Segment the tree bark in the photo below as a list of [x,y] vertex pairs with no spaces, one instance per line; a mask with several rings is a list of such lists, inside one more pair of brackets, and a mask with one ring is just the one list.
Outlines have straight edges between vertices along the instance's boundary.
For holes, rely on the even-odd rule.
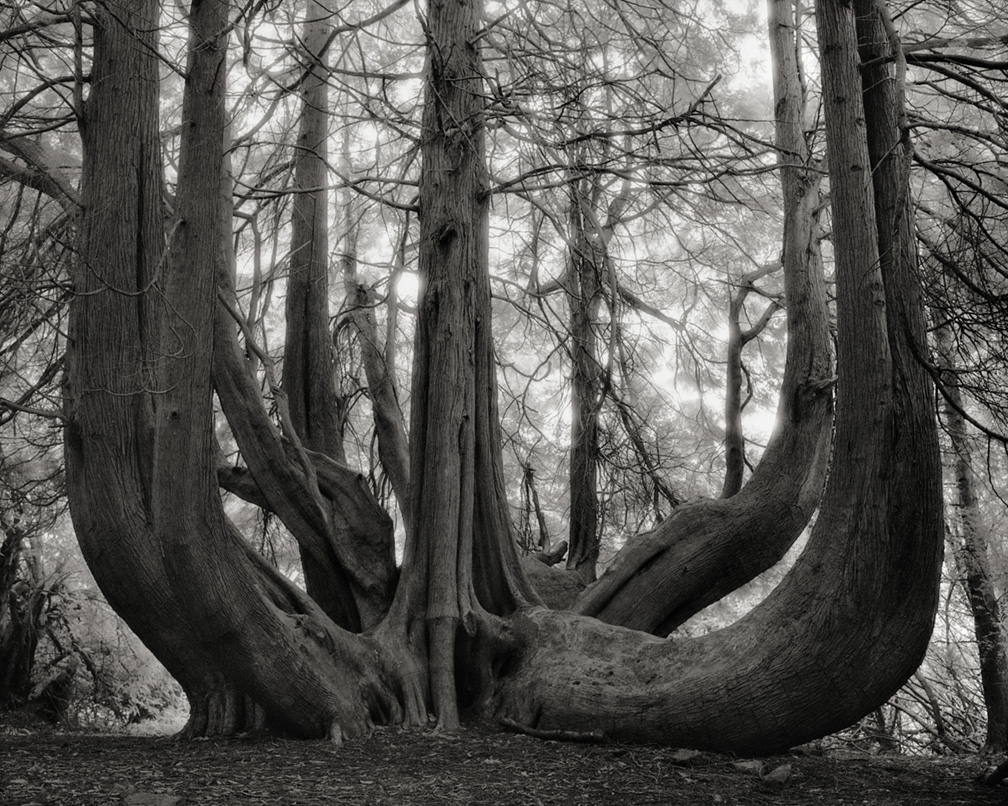
[[356,234],[347,215],[346,248],[341,258],[345,290],[351,319],[360,349],[373,413],[379,458],[403,517],[406,529],[410,530],[409,489],[409,443],[392,369],[386,361],[387,349],[382,349],[375,312],[377,302],[373,290],[359,281],[357,270]]
[[[1008,655],[1000,605],[994,583],[986,535],[988,531],[980,511],[976,488],[977,484],[967,426],[962,413],[963,397],[954,377],[945,387],[942,411],[953,454],[952,465],[954,479],[956,520],[958,528],[953,531],[953,552],[961,581],[965,589],[973,619],[980,665],[981,681],[987,717],[985,749],[996,752],[1008,750]],[[944,367],[953,371],[951,336],[946,327],[938,327],[937,332],[939,354]]]
[[44,631],[40,620],[46,605],[47,595],[40,579],[24,578],[20,572],[24,547],[24,533],[17,524],[3,525],[3,539],[0,543],[0,709],[20,706],[28,700],[32,690],[32,677],[38,645]]
[[[72,275],[75,296],[71,303],[64,383],[64,443],[68,498],[75,531],[84,557],[108,602],[182,685],[191,702],[208,702],[232,685],[207,652],[192,642],[192,627],[170,582],[151,519],[154,415],[159,344],[159,260],[165,241],[159,158],[157,29],[158,4],[151,0],[135,3],[113,2],[96,9],[92,85],[82,119],[83,158],[78,257]],[[212,735],[224,727],[219,710],[207,715],[199,731]]]
[[[329,124],[328,70],[325,55],[332,14],[322,0],[306,0],[301,55],[304,61],[300,89],[301,107],[294,159],[294,186],[290,262],[286,301],[286,332],[282,384],[288,399],[293,427],[308,448],[327,455],[341,463],[346,463],[342,441],[341,404],[335,387],[329,308],[328,128]],[[353,599],[347,594],[348,580],[337,562],[302,549],[301,560],[307,591],[337,623],[360,627],[361,615],[353,611]]]
[[[288,416],[280,418],[287,433],[280,434],[267,413],[250,363],[257,350],[251,332],[244,331],[248,359],[238,341],[238,321],[234,285],[234,257],[228,236],[233,213],[230,180],[222,192],[223,252],[217,275],[221,304],[217,306],[214,339],[214,383],[222,408],[248,469],[248,475],[231,468],[217,468],[219,482],[239,495],[276,513],[297,541],[303,556],[310,553],[318,567],[327,568],[334,583],[327,595],[330,616],[339,626],[356,631],[374,626],[388,610],[396,575],[392,518],[378,505],[363,476],[324,454],[306,449]],[[270,385],[279,410],[286,411],[286,394],[275,382]],[[268,377],[273,377],[272,360],[264,354],[260,357]]]
[[[844,727],[880,705],[912,674],[927,648],[936,608],[942,549],[942,508],[936,431],[927,376],[911,353],[924,347],[925,332],[919,290],[904,261],[880,261],[875,196],[865,121],[873,126],[882,112],[876,99],[866,108],[862,101],[853,7],[842,0],[822,0],[817,4],[837,266],[838,366],[835,456],[821,510],[804,554],[771,596],[735,625],[697,640],[663,640],[560,613],[529,612],[523,628],[529,645],[502,688],[496,714],[536,730],[584,731],[601,728],[612,738],[659,741],[687,747],[768,753]],[[875,183],[894,181],[886,172],[874,175]]]
[[567,569],[576,572],[584,583],[595,581],[600,545],[597,478],[598,472],[599,424],[602,401],[602,368],[599,362],[597,325],[602,299],[602,273],[605,267],[605,256],[596,245],[598,234],[592,234],[592,223],[596,218],[591,209],[597,198],[597,178],[582,175],[584,167],[575,152],[570,185],[569,241],[569,268],[564,286],[570,313],[571,388],[571,438],[569,468],[570,516],[569,520]]
[[776,0],[771,7],[770,36],[775,62],[775,114],[784,214],[782,261],[785,287],[788,337],[786,366],[781,386],[776,428],[755,471],[739,492],[730,498],[682,504],[651,533],[631,538],[601,578],[582,593],[574,604],[575,611],[610,623],[665,635],[699,611],[775,564],[804,530],[820,499],[830,450],[832,353],[822,262],[818,242],[819,184],[805,144],[802,119],[804,95],[797,62],[794,16],[789,2]]
[[410,429],[411,452],[410,485],[412,527],[407,540],[400,586],[389,618],[390,629],[402,631],[417,655],[426,659],[431,706],[440,726],[449,730],[458,724],[458,697],[476,698],[490,682],[495,647],[506,630],[494,616],[507,614],[526,601],[539,601],[520,568],[505,495],[491,328],[488,258],[488,179],[485,165],[482,60],[479,48],[480,4],[477,0],[431,0],[426,21],[429,58],[421,143],[420,218],[420,262],[421,290],[416,327]]
[[160,189],[155,2],[120,4],[99,11],[91,95],[86,109],[83,210],[65,383],[67,480],[71,508],[81,549],[110,603],[186,689],[191,707],[188,735],[228,733],[269,722],[307,736],[365,733],[376,714],[394,722],[401,712],[392,678],[373,641],[338,630],[313,603],[246,546],[224,518],[213,472],[210,381],[217,271],[226,234],[218,214],[223,160],[226,2],[203,0],[192,5],[190,54],[183,112],[181,158],[169,252],[159,261],[164,219]]
[[[853,8],[842,0],[820,0],[819,15],[837,260],[839,365],[835,464],[807,551],[773,594],[737,625],[698,640],[664,640],[581,616],[542,609],[519,564],[505,497],[491,332],[479,2],[431,0],[425,26],[430,55],[422,141],[421,270],[412,401],[411,527],[395,599],[387,616],[365,635],[345,631],[246,545],[224,516],[216,487],[211,396],[212,345],[220,332],[219,279],[228,260],[229,216],[223,212],[227,2],[193,2],[175,216],[166,258],[156,261],[161,216],[157,159],[156,5],[115,5],[102,19],[116,34],[97,44],[89,108],[81,244],[67,368],[66,445],[71,504],[82,547],[111,603],[183,683],[193,705],[190,734],[270,722],[305,736],[364,734],[375,723],[424,722],[430,709],[445,729],[458,724],[459,706],[477,704],[539,735],[581,735],[600,729],[610,737],[750,753],[771,752],[843,727],[877,707],[913,672],[930,637],[941,557],[942,520],[936,433],[928,380],[913,356],[924,347],[924,327],[900,196],[901,161],[871,160],[869,150],[888,136],[890,150],[903,150],[891,113],[898,96],[861,96]],[[732,500],[690,508],[684,522],[721,533],[746,527],[794,529],[818,499],[830,403],[822,392],[829,369],[816,310],[815,273],[794,269],[788,277],[791,342],[777,452],[767,466],[787,478],[783,491],[758,472]],[[799,227],[784,262],[807,267],[811,237]],[[292,446],[304,477],[313,477],[317,455]],[[113,139],[112,159],[99,159],[97,137]],[[719,509],[772,491],[766,504]],[[812,210],[811,194],[803,193],[789,210]],[[321,485],[305,485],[315,507]],[[737,539],[725,556],[746,555]],[[158,295],[141,294],[157,278]],[[310,522],[311,506],[293,512]]]

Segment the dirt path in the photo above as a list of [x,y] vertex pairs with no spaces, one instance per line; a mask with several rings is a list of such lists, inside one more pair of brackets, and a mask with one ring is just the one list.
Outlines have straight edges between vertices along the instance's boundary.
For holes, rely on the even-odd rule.
[[240,739],[183,743],[164,738],[17,732],[0,733],[0,805],[5,806],[146,803],[158,805],[265,804],[360,804],[398,806],[459,806],[463,804],[587,806],[633,806],[803,804],[935,805],[1008,803],[1008,788],[977,783],[987,764],[973,757],[935,760],[847,755],[791,754],[754,763],[708,753],[692,757],[659,748],[549,742],[511,734],[469,729],[453,737],[425,731],[382,730],[367,740],[336,746],[321,742]]

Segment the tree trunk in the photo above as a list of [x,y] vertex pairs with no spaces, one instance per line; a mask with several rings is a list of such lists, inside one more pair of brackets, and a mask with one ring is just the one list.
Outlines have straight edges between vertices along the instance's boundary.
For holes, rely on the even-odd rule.
[[593,212],[591,208],[597,196],[597,179],[582,175],[584,168],[576,154],[572,170],[569,224],[569,269],[566,276],[565,290],[570,312],[571,389],[571,438],[569,468],[570,507],[567,569],[576,571],[585,584],[595,580],[600,544],[597,482],[599,441],[599,423],[602,401],[602,368],[599,362],[597,325],[602,298],[602,276],[604,257],[595,244],[599,234],[592,232]]
[[403,517],[406,529],[410,530],[409,493],[409,444],[393,372],[386,360],[388,349],[383,349],[379,338],[375,309],[378,304],[373,290],[359,281],[357,270],[356,233],[347,202],[345,220],[347,227],[345,235],[346,245],[341,259],[344,284],[351,321],[360,349],[373,413],[379,458]]
[[[112,5],[98,27],[91,97],[88,102],[81,243],[67,365],[66,447],[71,506],[84,552],[109,600],[184,685],[192,703],[191,735],[271,722],[301,735],[338,737],[366,732],[373,723],[422,723],[431,709],[446,729],[457,725],[459,705],[478,704],[532,732],[599,730],[618,738],[747,752],[771,752],[843,727],[877,707],[914,671],[930,636],[941,555],[941,502],[931,390],[912,353],[924,349],[924,330],[909,247],[899,203],[900,162],[870,161],[865,126],[899,152],[898,132],[887,115],[898,98],[872,96],[863,108],[852,9],[839,0],[821,0],[819,11],[837,262],[839,370],[835,461],[819,518],[802,559],[769,598],[735,626],[695,641],[669,641],[573,614],[543,610],[520,568],[505,498],[490,317],[479,2],[431,0],[425,27],[430,54],[422,139],[421,270],[412,401],[411,527],[395,600],[387,616],[366,635],[345,631],[246,545],[223,515],[213,467],[210,345],[221,335],[218,278],[229,272],[230,216],[221,214],[228,7],[223,0],[193,2],[175,213],[169,248],[161,264],[154,2]],[[788,274],[790,351],[778,447],[767,466],[787,479],[782,488],[758,472],[732,500],[690,508],[685,521],[716,533],[797,529],[818,498],[829,410],[822,382],[829,375],[817,302],[815,272]],[[321,457],[292,445],[312,505],[319,505]],[[812,238],[799,227],[784,262],[807,267]],[[786,206],[811,226],[811,193]],[[99,160],[98,138],[115,146]],[[309,523],[309,505],[291,510]],[[161,271],[157,294],[144,294],[157,275]],[[745,554],[737,540],[725,555]],[[233,353],[233,332],[221,346]]]
[[[771,301],[760,318],[752,327],[743,329],[741,323],[745,302],[750,292],[755,290],[754,282],[772,270],[773,265],[742,275],[737,286],[731,289],[729,301],[728,334],[726,357],[725,433],[724,441],[726,469],[720,498],[730,498],[740,490],[743,484],[746,463],[745,456],[745,440],[742,417],[747,400],[743,399],[743,381],[746,376],[742,355],[744,347],[764,330],[779,306],[776,300]],[[797,119],[788,121],[788,126],[796,128],[798,136],[802,135],[800,114]],[[790,200],[794,192],[789,187],[784,196]],[[817,251],[815,244],[810,244],[814,255]],[[816,259],[812,265],[819,267],[820,260]],[[808,236],[815,237],[814,231],[809,229]],[[788,168],[782,168],[782,175],[787,172]],[[782,150],[787,147],[781,142]],[[787,158],[794,159],[798,154]]]
[[[325,53],[332,15],[321,0],[305,0],[305,17],[302,36],[301,112],[294,161],[294,187],[290,263],[286,301],[286,335],[283,368],[283,389],[287,395],[293,427],[307,448],[327,455],[341,463],[345,463],[340,416],[341,407],[335,387],[329,310],[328,185],[327,148],[329,117],[328,74]],[[301,549],[301,561],[308,592],[336,622],[359,630],[361,618],[348,594],[349,580],[335,561]]]
[[[219,210],[224,122],[224,41],[228,4],[203,0],[192,5],[190,54],[183,112],[181,159],[169,253],[158,263],[163,238],[157,115],[156,3],[120,4],[101,11],[96,37],[92,87],[85,118],[84,205],[66,373],[66,443],[68,491],[76,532],[86,559],[110,603],[184,687],[191,705],[189,735],[227,733],[262,724],[263,709],[273,723],[305,735],[352,734],[367,731],[374,713],[394,720],[401,712],[373,641],[339,631],[311,601],[243,544],[223,515],[213,472],[210,383],[217,268],[223,253]],[[149,293],[160,267],[163,278],[156,293]]]
[[190,644],[190,626],[170,585],[150,519],[153,416],[157,351],[156,267],[164,242],[158,117],[157,2],[146,0],[137,3],[113,2],[96,9],[92,83],[82,122],[83,166],[78,258],[72,274],[75,296],[71,304],[64,387],[67,493],[75,531],[84,557],[111,606],[155,654],[194,700],[227,684],[202,652]]
[[421,294],[418,304],[411,402],[411,530],[408,537],[399,589],[389,618],[393,629],[405,629],[408,640],[429,670],[430,701],[440,726],[451,729],[458,723],[458,697],[476,698],[489,683],[493,647],[500,639],[501,622],[491,617],[511,612],[517,605],[538,599],[521,571],[505,496],[493,353],[488,262],[488,183],[484,151],[482,61],[479,49],[480,3],[475,0],[431,0],[426,23],[429,59],[424,109],[420,190],[420,258]]
[[0,544],[0,708],[17,707],[28,700],[32,690],[32,678],[37,648],[44,629],[40,623],[47,597],[40,580],[24,579],[20,573],[24,534],[17,524],[5,525],[3,529],[3,540]]
[[[953,453],[953,473],[955,481],[957,529],[953,533],[955,542],[953,548],[957,569],[965,589],[973,618],[980,665],[981,681],[987,717],[985,749],[997,752],[1008,750],[1008,654],[1000,606],[993,578],[986,536],[988,531],[979,507],[972,453],[965,419],[962,414],[963,402],[961,391],[953,378],[945,387],[945,398],[942,410]],[[953,371],[951,336],[946,327],[938,327],[937,332],[939,354],[944,367]]]
[[794,13],[788,0],[775,0],[770,21],[771,46],[775,61],[775,113],[784,210],[783,261],[788,335],[787,358],[780,393],[776,430],[749,481],[732,498],[682,504],[651,533],[630,539],[603,576],[583,592],[574,605],[575,611],[610,623],[665,635],[690,617],[776,563],[800,535],[819,502],[830,450],[832,353],[817,219],[820,203],[818,181],[805,144],[802,120],[804,94],[797,63]]
[[529,612],[523,628],[529,645],[501,689],[497,715],[534,730],[604,731],[608,736],[749,753],[768,753],[844,727],[879,706],[912,674],[927,648],[936,608],[942,544],[941,494],[936,432],[928,378],[911,351],[923,349],[925,333],[919,290],[904,261],[880,261],[873,182],[894,182],[886,170],[873,175],[864,121],[874,126],[886,109],[862,102],[853,8],[837,0],[820,0],[817,6],[829,153],[838,297],[838,369],[835,456],[821,510],[804,554],[771,596],[735,625],[697,640],[662,640],[562,613]]

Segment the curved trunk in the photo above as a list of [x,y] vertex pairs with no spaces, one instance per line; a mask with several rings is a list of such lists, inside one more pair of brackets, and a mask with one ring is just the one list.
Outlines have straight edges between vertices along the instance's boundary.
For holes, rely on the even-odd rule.
[[[248,474],[229,468],[217,468],[220,485],[277,514],[297,541],[303,555],[312,554],[317,565],[331,569],[334,586],[328,593],[329,615],[338,625],[355,631],[375,625],[389,608],[396,571],[392,520],[375,499],[364,477],[321,453],[305,449],[290,428],[284,440],[265,410],[259,388],[237,336],[239,318],[228,311],[235,311],[234,272],[230,241],[225,231],[221,245],[227,251],[220,261],[217,277],[221,302],[215,312],[213,381],[224,414],[248,468]],[[229,228],[232,214],[230,194],[226,195],[222,217]],[[251,333],[245,331],[246,345],[253,344]],[[272,373],[267,356],[263,356],[267,371]],[[284,394],[274,387],[275,398]]]
[[497,714],[536,731],[601,729],[612,737],[749,753],[773,752],[844,727],[880,705],[910,676],[922,658],[932,630],[942,553],[942,507],[936,431],[928,378],[911,353],[924,348],[925,333],[919,291],[907,260],[880,260],[876,194],[871,183],[893,183],[894,177],[883,168],[873,175],[864,123],[875,124],[886,112],[877,97],[862,105],[853,8],[836,0],[821,0],[817,5],[830,164],[838,297],[838,366],[835,458],[819,516],[804,554],[779,587],[760,605],[733,626],[699,639],[666,641],[564,614],[531,611],[524,624],[529,646],[501,691]]
[[[64,406],[67,417],[64,438],[68,498],[75,531],[83,555],[109,603],[176,678],[192,701],[210,697],[231,685],[208,652],[193,641],[193,628],[168,575],[151,516],[154,412],[158,388],[154,370],[161,355],[158,344],[157,269],[164,242],[158,117],[157,2],[145,0],[138,3],[114,2],[97,9],[91,89],[82,124],[84,150],[78,259],[73,270],[74,287],[64,381]],[[220,724],[209,714],[202,731],[215,732]]]
[[[223,515],[213,466],[211,372],[216,337],[219,366],[236,372],[233,329],[222,331],[217,287],[229,228],[219,210],[223,168],[226,1],[193,2],[174,226],[165,260],[158,265],[161,214],[157,167],[155,3],[119,4],[102,19],[117,35],[98,42],[86,124],[112,146],[98,158],[95,140],[87,141],[80,259],[67,365],[66,446],[71,507],[83,550],[110,602],[183,684],[193,703],[190,734],[271,722],[302,735],[338,737],[366,732],[373,723],[424,722],[431,706],[444,728],[457,724],[459,703],[492,705],[499,716],[531,730],[604,731],[613,737],[746,752],[769,752],[838,729],[878,706],[914,671],[930,635],[941,555],[941,501],[930,388],[913,355],[925,344],[906,215],[900,204],[901,162],[886,155],[902,150],[891,116],[894,97],[871,95],[863,110],[852,11],[840,0],[821,0],[819,11],[838,274],[839,356],[836,457],[818,522],[800,562],[766,601],[731,628],[693,641],[669,641],[571,614],[524,606],[538,601],[519,565],[505,499],[490,320],[479,7],[477,0],[431,0],[426,29],[430,44],[421,183],[421,276],[413,386],[411,528],[396,597],[388,614],[368,636],[339,629],[316,604],[249,548]],[[829,372],[823,317],[807,316],[821,298],[812,272],[789,274],[791,342],[777,452],[733,500],[684,508],[683,523],[713,530],[797,529],[817,499],[830,410],[821,382]],[[813,263],[813,193],[791,195],[787,210],[808,225],[790,230],[784,263]],[[310,483],[308,503],[292,512],[314,530],[319,488]],[[323,458],[301,449],[301,472],[310,479]],[[736,540],[728,555],[744,566],[754,556]],[[665,546],[652,554],[658,582],[666,575]],[[260,407],[245,406],[249,427],[258,427]],[[159,295],[145,294],[161,268]],[[772,479],[774,470],[786,478],[783,493]]]
[[[374,714],[393,721],[401,711],[393,682],[373,641],[339,631],[310,600],[248,549],[224,518],[213,472],[210,366],[221,234],[218,200],[222,179],[224,44],[228,4],[211,0],[194,3],[175,222],[164,261],[158,260],[163,242],[157,115],[156,2],[122,3],[100,13],[96,34],[93,85],[86,112],[83,210],[65,383],[67,484],[74,524],[83,554],[112,606],[182,684],[192,704],[188,735],[226,733],[271,722],[306,735],[366,732]],[[153,294],[157,268],[164,280]]]
[[796,58],[793,14],[788,0],[774,0],[770,23],[771,45],[775,61],[775,110],[784,214],[783,269],[787,303],[788,346],[775,432],[749,481],[731,498],[682,504],[651,533],[630,539],[603,576],[579,596],[573,610],[618,625],[665,635],[693,615],[776,563],[803,531],[820,500],[830,448],[832,365],[825,283],[818,243],[819,186],[805,143],[802,122],[803,95]]

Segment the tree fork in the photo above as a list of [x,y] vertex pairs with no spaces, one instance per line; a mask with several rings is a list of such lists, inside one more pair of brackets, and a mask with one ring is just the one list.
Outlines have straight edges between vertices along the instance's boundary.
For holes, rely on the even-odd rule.
[[396,678],[375,641],[336,628],[314,602],[253,553],[222,512],[213,465],[211,385],[212,338],[218,301],[217,278],[223,240],[231,237],[219,204],[223,175],[225,57],[228,4],[222,0],[193,2],[175,214],[180,226],[164,263],[163,297],[167,306],[162,331],[166,348],[158,373],[159,388],[165,390],[157,400],[151,515],[170,584],[179,597],[198,645],[211,657],[215,668],[258,702],[274,724],[299,735],[344,737],[369,732],[375,715],[393,722],[401,715]]
[[154,369],[160,356],[157,264],[164,244],[158,112],[157,1],[130,3],[115,1],[96,9],[92,86],[84,111],[82,135],[84,149],[78,255],[71,274],[76,295],[70,303],[70,326],[63,391],[67,422],[64,433],[68,502],[81,551],[110,605],[177,679],[190,699],[197,700],[232,684],[216,665],[212,654],[193,641],[193,625],[171,585],[151,522],[152,468],[151,439],[156,391]]

